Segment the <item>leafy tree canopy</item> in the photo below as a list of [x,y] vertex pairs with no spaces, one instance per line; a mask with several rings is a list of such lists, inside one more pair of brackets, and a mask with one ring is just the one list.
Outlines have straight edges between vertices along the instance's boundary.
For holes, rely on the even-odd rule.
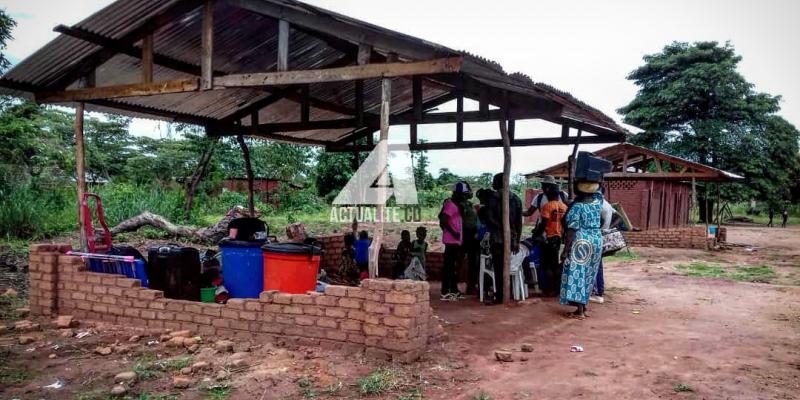
[[774,115],[779,109],[780,97],[758,92],[736,69],[741,58],[729,42],[723,45],[713,42],[676,43],[665,46],[662,52],[644,56],[645,64],[627,75],[640,89],[633,101],[618,110],[624,117],[624,122],[645,130],[632,138],[635,143],[698,162],[744,175],[747,179],[747,186],[729,190],[726,197],[740,200],[755,195],[756,190],[772,196],[786,179],[778,176],[786,171],[776,171],[793,163],[766,169],[759,166],[772,164],[773,152],[777,150],[776,140],[794,144],[794,156],[781,154],[784,161],[797,157],[797,131]]

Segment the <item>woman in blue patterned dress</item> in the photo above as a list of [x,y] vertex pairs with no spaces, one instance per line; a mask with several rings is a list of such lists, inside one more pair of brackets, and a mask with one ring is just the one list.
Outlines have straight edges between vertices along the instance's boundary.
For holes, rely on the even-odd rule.
[[565,217],[566,221],[565,249],[562,254],[563,270],[560,293],[560,303],[566,305],[572,305],[577,307],[576,311],[566,314],[571,317],[586,318],[586,306],[592,291],[602,254],[601,215],[603,200],[602,194],[598,192],[599,184],[591,182],[577,182],[576,187],[576,198],[570,207]]

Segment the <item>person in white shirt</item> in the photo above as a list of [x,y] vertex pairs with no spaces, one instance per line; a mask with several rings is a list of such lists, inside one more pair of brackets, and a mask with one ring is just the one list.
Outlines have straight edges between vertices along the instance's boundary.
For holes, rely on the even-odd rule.
[[[601,304],[604,302],[604,279],[602,257],[601,260],[595,282],[593,293],[590,297],[589,301]],[[601,229],[610,229],[611,223],[614,216],[617,212],[613,207],[605,198],[605,191],[603,186],[602,192],[604,196],[601,212]]]

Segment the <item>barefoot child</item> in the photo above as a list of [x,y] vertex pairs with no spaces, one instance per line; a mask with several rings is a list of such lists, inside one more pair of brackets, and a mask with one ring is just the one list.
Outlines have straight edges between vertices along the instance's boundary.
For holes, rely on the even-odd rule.
[[395,265],[393,271],[393,279],[404,279],[404,272],[411,260],[411,254],[413,247],[409,231],[404,229],[401,233],[401,240],[394,254]]

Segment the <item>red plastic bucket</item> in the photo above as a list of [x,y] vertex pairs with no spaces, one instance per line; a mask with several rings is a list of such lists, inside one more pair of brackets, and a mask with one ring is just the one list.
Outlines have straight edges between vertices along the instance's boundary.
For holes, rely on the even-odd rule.
[[275,290],[286,293],[299,294],[315,290],[321,255],[321,248],[314,246],[296,243],[272,243],[263,246],[264,291]]

